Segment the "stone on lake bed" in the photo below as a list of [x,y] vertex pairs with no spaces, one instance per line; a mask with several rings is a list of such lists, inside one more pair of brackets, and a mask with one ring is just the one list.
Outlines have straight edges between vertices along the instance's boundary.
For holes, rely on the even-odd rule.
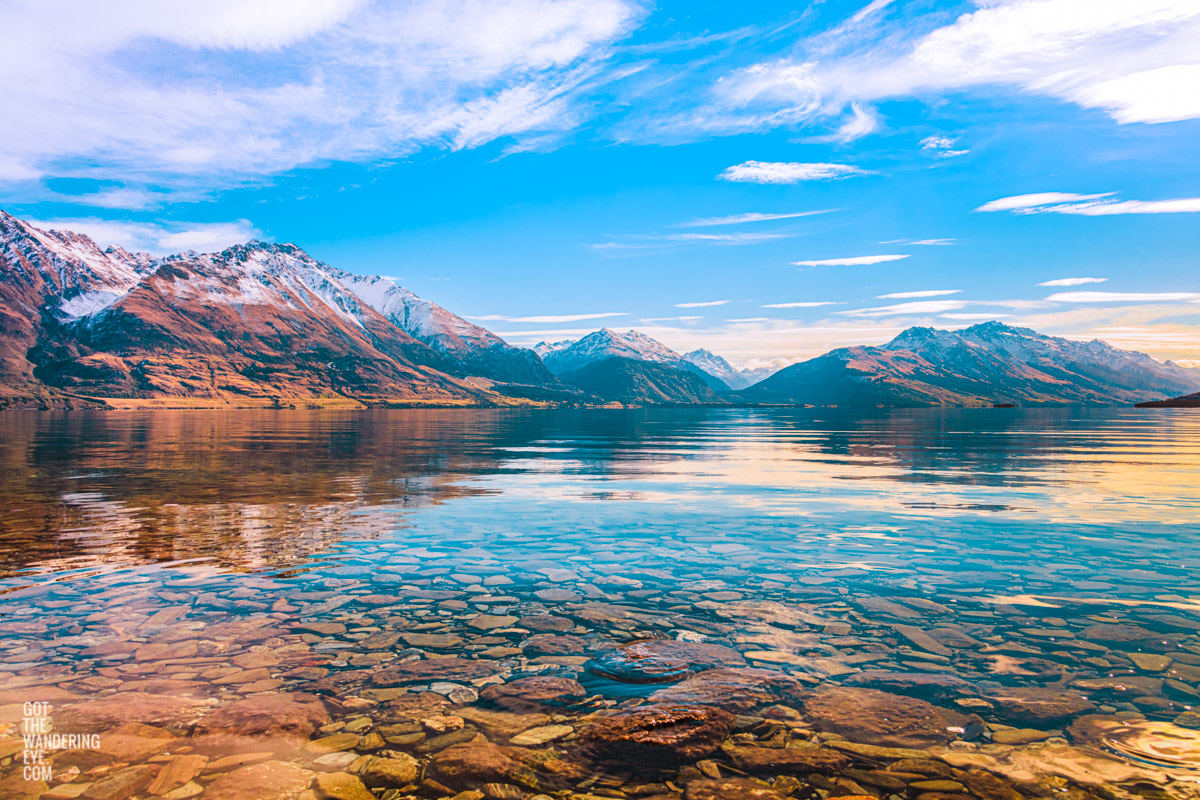
[[513,737],[509,741],[510,745],[525,746],[535,746],[545,744],[560,739],[573,733],[575,729],[568,725],[550,725],[527,730]]
[[471,627],[481,630],[489,630],[508,627],[518,622],[519,617],[504,615],[480,614],[466,623]]
[[412,756],[402,753],[394,753],[388,757],[371,757],[363,764],[358,773],[366,785],[371,787],[396,788],[414,783],[420,775],[420,763]]
[[976,715],[966,716],[954,711],[935,706],[925,701],[875,690],[840,686],[820,688],[803,697],[804,718],[812,722],[818,730],[839,734],[852,742],[889,747],[916,749],[947,744],[959,737],[951,728],[964,729],[970,725],[982,727],[982,720]]
[[544,785],[552,781],[553,775],[543,775],[534,768],[540,762],[537,753],[522,748],[501,746],[485,741],[474,741],[452,745],[433,755],[428,769],[436,780],[452,788],[470,788],[489,783],[507,783],[535,791],[545,789]]
[[268,761],[246,766],[223,774],[210,783],[203,794],[204,800],[289,800],[311,785],[314,773],[289,762],[277,761]]
[[577,703],[587,697],[587,693],[583,686],[573,679],[553,676],[533,676],[519,679],[508,683],[489,686],[481,691],[479,697],[483,702],[517,713],[537,713]]
[[624,683],[659,683],[676,681],[703,670],[718,667],[746,667],[746,659],[735,650],[718,644],[660,639],[649,639],[629,643],[619,648],[598,654],[589,665],[590,672]]
[[1079,694],[1046,688],[1034,687],[1019,687],[999,691],[988,696],[988,700],[993,703],[998,716],[1011,721],[1020,722],[1042,723],[1062,721],[1094,710],[1095,706],[1091,701]]
[[1028,729],[1013,728],[996,730],[992,731],[992,740],[994,744],[1013,745],[1024,745],[1046,740],[1050,738],[1050,734],[1036,729]]
[[403,640],[411,647],[438,649],[449,649],[457,647],[462,644],[463,640],[461,636],[454,634],[402,633]]
[[367,788],[359,777],[345,772],[318,774],[314,780],[313,787],[319,800],[375,800],[375,795]]
[[799,681],[783,672],[752,668],[705,670],[675,685],[658,690],[651,697],[652,702],[691,705],[717,706],[731,711],[744,712],[765,705],[793,700],[801,693],[803,686]]
[[590,718],[579,732],[580,739],[588,744],[601,757],[613,761],[657,764],[702,758],[715,751],[734,725],[734,716],[721,708],[674,705],[648,705],[598,714]]
[[786,794],[768,785],[744,778],[727,778],[697,780],[689,782],[684,792],[684,800],[786,800]]
[[958,676],[944,673],[914,672],[905,672],[880,669],[869,669],[856,674],[846,679],[846,684],[934,700],[943,700],[973,692],[971,685]]
[[309,739],[314,730],[330,723],[330,716],[324,704],[318,697],[301,693],[281,693],[256,695],[239,700],[211,712],[199,721],[193,731],[196,736],[207,740],[207,746],[217,750],[228,749],[232,744],[247,749],[282,751],[298,746]]
[[1143,653],[1134,652],[1126,654],[1138,669],[1144,672],[1161,672],[1167,669],[1172,663],[1172,659],[1167,656],[1159,654]]
[[438,680],[473,680],[490,676],[496,673],[497,665],[483,661],[450,657],[410,661],[380,670],[373,675],[372,681],[375,686],[387,687],[410,683],[422,683]]
[[139,692],[123,692],[87,701],[68,706],[56,711],[56,722],[62,725],[64,730],[82,733],[104,731],[128,722],[135,722],[150,725],[178,726],[190,717],[194,717],[204,706],[196,699],[175,696],[150,694]]
[[834,773],[850,765],[849,759],[842,753],[834,749],[815,746],[774,748],[745,745],[728,745],[723,750],[737,769],[749,773],[804,774],[815,772],[826,774]]

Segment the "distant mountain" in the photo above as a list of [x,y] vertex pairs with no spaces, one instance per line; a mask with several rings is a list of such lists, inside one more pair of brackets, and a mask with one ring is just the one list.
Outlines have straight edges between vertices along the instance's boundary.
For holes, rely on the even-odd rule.
[[1000,402],[1021,405],[1054,404],[1109,405],[1161,398],[1200,388],[1200,370],[1186,368],[1139,353],[1119,350],[1099,341],[1077,342],[1039,334],[1031,330],[990,322],[955,331],[911,327],[883,346],[842,348],[784,369],[742,393],[745,398],[766,402],[794,402],[815,405],[863,406],[878,405],[911,406],[989,406]]
[[550,385],[558,383],[538,355],[524,348],[511,346],[490,331],[468,322],[432,302],[418,297],[407,289],[384,277],[356,275],[339,270],[332,272],[344,286],[406,333],[428,345],[451,361],[459,374],[485,377],[493,380],[523,384]]
[[542,341],[533,346],[531,350],[543,359],[550,353],[566,349],[575,344],[576,340],[563,340],[556,342],[548,342]]
[[720,396],[697,374],[666,364],[625,357],[615,356],[585,364],[580,368],[562,373],[561,380],[605,400],[633,404],[705,404],[722,402]]
[[1167,399],[1142,402],[1135,405],[1141,408],[1200,408],[1200,392]]
[[736,369],[724,358],[705,349],[699,349],[683,354],[682,358],[705,372],[719,379],[731,389],[737,390],[746,388],[774,374],[779,369],[773,367],[754,369]]
[[604,328],[563,347],[561,342],[551,345],[540,343],[537,347],[542,349],[541,355],[547,367],[559,376],[578,370],[590,364],[616,357],[667,365],[679,370],[695,374],[715,391],[729,391],[730,387],[722,379],[690,361],[657,340],[633,330],[619,332]]
[[356,276],[320,263],[294,245],[252,242],[212,254],[188,253],[160,258],[97,246],[85,235],[36,229],[0,211],[0,404],[60,405],[84,402],[87,397],[260,399],[349,398],[402,403],[507,403],[494,381],[559,386],[534,353],[509,346],[490,333],[420,299],[386,279]]

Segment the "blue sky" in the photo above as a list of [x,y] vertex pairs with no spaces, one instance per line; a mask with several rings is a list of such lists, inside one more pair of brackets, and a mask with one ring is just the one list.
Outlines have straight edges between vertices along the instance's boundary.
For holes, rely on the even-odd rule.
[[296,243],[327,263],[358,272],[397,276],[408,288],[521,344],[575,337],[600,326],[639,329],[681,350],[705,346],[736,362],[810,357],[840,345],[883,342],[908,325],[960,326],[991,318],[1200,364],[1200,8],[1199,0],[915,0],[795,3],[642,2],[637,0],[415,0],[408,2],[219,0],[200,6],[121,0],[103,4],[0,1],[0,114],[0,205],[18,216],[155,253],[216,249],[251,237]]

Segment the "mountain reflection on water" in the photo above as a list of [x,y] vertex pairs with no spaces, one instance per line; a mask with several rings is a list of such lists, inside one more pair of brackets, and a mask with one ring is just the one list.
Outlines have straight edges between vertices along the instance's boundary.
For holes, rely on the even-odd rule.
[[[1189,713],[1200,687],[1200,414],[1106,409],[895,411],[862,414],[826,409],[663,409],[615,411],[501,411],[479,410],[18,413],[0,415],[0,686],[0,708],[53,691],[74,725],[98,729],[130,721],[165,727],[189,753],[205,729],[195,708],[135,720],[87,709],[109,697],[195,700],[205,714],[285,691],[326,698],[310,736],[358,734],[327,753],[297,745],[265,763],[304,784],[323,775],[377,776],[351,757],[416,761],[419,797],[501,783],[521,792],[603,789],[602,796],[724,797],[747,796],[746,776],[782,796],[884,795],[1006,797],[989,779],[1028,794],[1101,791],[1132,797],[1147,789],[1190,798],[1200,760],[1200,716]],[[630,743],[613,726],[639,726],[643,699],[741,715],[668,722],[691,745]],[[478,766],[492,743],[554,753],[564,765],[536,786]],[[67,782],[96,782],[145,765],[131,758],[68,770]],[[201,766],[185,783],[220,797],[220,775]],[[756,751],[781,747],[821,762],[784,766]]]

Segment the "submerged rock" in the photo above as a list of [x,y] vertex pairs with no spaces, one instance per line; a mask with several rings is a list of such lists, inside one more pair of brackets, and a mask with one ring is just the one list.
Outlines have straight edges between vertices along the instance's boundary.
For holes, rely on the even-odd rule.
[[536,676],[516,680],[508,683],[489,686],[480,692],[480,700],[512,712],[524,714],[543,712],[549,709],[565,707],[578,702],[586,697],[587,693],[583,686],[573,679],[553,676]]
[[203,795],[204,800],[289,800],[308,787],[313,779],[314,773],[291,763],[280,761],[267,761],[243,767],[221,775],[208,786]]
[[687,786],[684,795],[684,800],[786,800],[786,795],[773,787],[747,779],[736,778],[704,780],[691,781]]
[[650,697],[653,702],[689,705],[717,706],[732,711],[748,711],[764,705],[792,700],[798,696],[803,688],[799,681],[784,673],[772,670],[749,668],[735,669],[718,669],[706,670],[675,685],[658,690]]
[[747,745],[729,745],[724,748],[725,753],[736,768],[745,772],[781,774],[804,774],[815,772],[826,774],[835,773],[848,766],[850,762],[846,756],[836,750],[811,745],[804,747],[763,747]]
[[732,728],[734,716],[723,709],[664,704],[643,706],[595,715],[579,732],[579,738],[601,757],[610,760],[657,763],[703,758],[715,751]]
[[330,723],[330,716],[323,702],[316,696],[300,693],[259,694],[239,700],[215,710],[201,719],[194,728],[194,734],[202,740],[196,743],[205,749],[231,750],[235,748],[261,750],[285,751],[296,748],[306,742],[316,729]]
[[995,706],[997,714],[1008,720],[1017,722],[1040,723],[1058,722],[1093,711],[1095,707],[1091,701],[1079,694],[1044,688],[1030,687],[1023,687],[1003,690],[987,697]]
[[896,695],[876,690],[847,687],[828,687],[809,693],[803,698],[804,716],[820,730],[839,734],[852,742],[900,748],[922,748],[947,744],[960,736],[961,731],[970,725],[982,728],[982,721],[977,715],[965,716],[918,699]]
[[642,640],[599,654],[589,665],[589,669],[596,674],[624,683],[656,683],[676,681],[703,670],[719,667],[738,667],[746,665],[746,660],[736,650],[716,644],[670,640]]

